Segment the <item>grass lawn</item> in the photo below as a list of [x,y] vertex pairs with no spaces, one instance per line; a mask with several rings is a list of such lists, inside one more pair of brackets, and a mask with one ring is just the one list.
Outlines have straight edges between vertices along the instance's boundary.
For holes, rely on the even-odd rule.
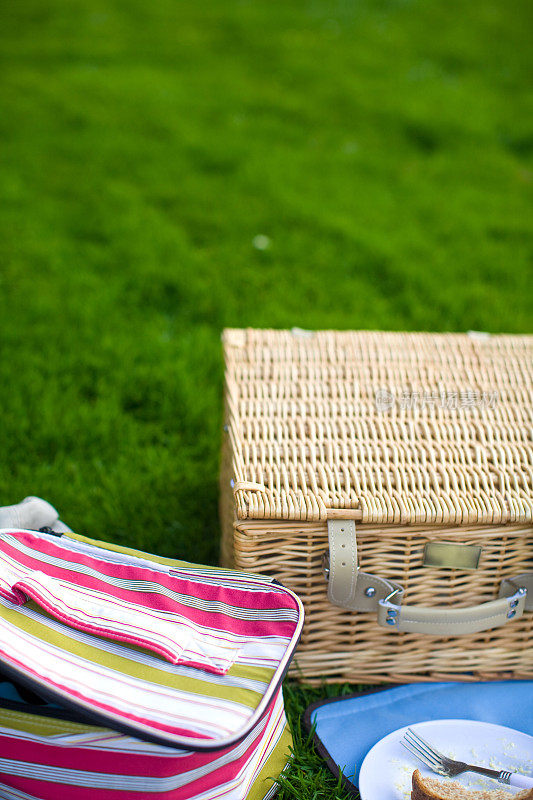
[[[301,0],[207,0],[203,3],[168,0],[20,0],[5,6],[0,31],[1,88],[0,141],[2,212],[0,216],[0,292],[2,310],[0,502],[7,504],[34,493],[51,500],[80,532],[195,561],[216,563],[218,557],[217,478],[221,425],[222,367],[219,337],[223,326],[444,330],[527,331],[530,326],[530,263],[533,241],[533,95],[530,84],[533,7],[528,0]],[[345,797],[304,743],[280,797],[314,800]],[[314,690],[287,687],[292,722],[310,699],[345,688]]]

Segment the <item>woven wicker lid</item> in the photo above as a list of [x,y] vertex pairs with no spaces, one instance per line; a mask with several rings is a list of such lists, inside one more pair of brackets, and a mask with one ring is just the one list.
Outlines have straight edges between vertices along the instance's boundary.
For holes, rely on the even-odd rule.
[[344,515],[369,523],[485,524],[530,522],[533,517],[533,456],[531,447],[533,336],[466,334],[255,330],[227,329],[223,335],[226,369],[227,429],[232,451],[233,489],[238,518],[317,521]]

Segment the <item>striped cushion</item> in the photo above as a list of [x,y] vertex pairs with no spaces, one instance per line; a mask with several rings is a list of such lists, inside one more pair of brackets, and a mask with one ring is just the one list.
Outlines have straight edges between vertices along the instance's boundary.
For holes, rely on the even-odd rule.
[[37,714],[0,706],[0,786],[4,797],[95,798],[127,797],[220,798],[264,797],[268,789],[262,776],[258,795],[251,790],[268,761],[278,762],[273,774],[286,762],[287,730],[279,686],[302,629],[301,602],[290,591],[252,575],[190,565],[100,543],[72,534],[58,538],[45,533],[0,529],[0,662],[8,673],[30,682],[36,692],[79,713],[79,723]]

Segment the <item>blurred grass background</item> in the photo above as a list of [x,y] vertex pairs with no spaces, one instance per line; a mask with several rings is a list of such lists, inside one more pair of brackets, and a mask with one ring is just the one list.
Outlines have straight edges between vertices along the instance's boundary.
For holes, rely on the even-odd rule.
[[[224,326],[438,330],[528,331],[531,318],[533,95],[531,80],[533,7],[528,0],[301,0],[209,0],[197,2],[121,0],[21,0],[3,7],[0,29],[0,142],[2,210],[0,217],[1,383],[0,503],[7,504],[36,493],[50,500],[79,532],[190,560],[216,563],[218,556],[217,484],[223,371],[219,337]],[[282,797],[316,798],[343,797],[303,747]],[[292,719],[315,694],[294,687],[289,690]]]

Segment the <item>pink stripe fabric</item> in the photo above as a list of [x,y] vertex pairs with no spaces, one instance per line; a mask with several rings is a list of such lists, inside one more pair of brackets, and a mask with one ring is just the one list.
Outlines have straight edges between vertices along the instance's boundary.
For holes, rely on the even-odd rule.
[[[144,753],[142,757],[133,753],[107,752],[99,746],[71,746],[53,742],[32,741],[0,731],[0,784],[19,790],[42,800],[139,800],[192,800],[201,795],[209,800],[227,796],[234,800],[244,800],[251,782],[275,747],[286,724],[281,695],[279,691],[269,711],[242,745],[237,745],[210,753],[182,752],[174,757],[168,752],[154,746],[154,754],[146,754],[147,745],[141,743]],[[13,774],[9,768],[10,760],[19,774]],[[38,776],[31,776],[32,771],[42,773]],[[157,785],[161,779],[166,783]]]
[[[122,711],[120,716],[133,725],[137,724],[143,726],[154,727],[161,731],[165,731],[184,737],[190,737],[195,739],[208,741],[210,737],[184,725],[177,726],[154,721],[152,718]],[[53,681],[49,679],[48,684],[52,689],[56,689],[64,695],[68,694],[70,699],[81,701],[87,709],[87,696],[65,684]],[[0,656],[7,662],[19,668],[20,673],[24,672],[37,680],[41,680],[40,673],[36,670],[30,670],[23,660],[14,659],[11,654],[0,649]],[[117,717],[116,707],[112,704],[111,696],[108,703],[100,702],[94,704],[94,710]],[[98,681],[98,675],[95,671],[94,680]],[[169,690],[168,698],[170,702],[172,698]]]
[[[211,682],[202,696],[192,678],[205,682],[205,676],[221,677],[231,673],[234,665],[255,678],[249,682],[256,696],[262,690],[255,675],[273,675],[263,692],[273,692],[301,629],[301,606],[292,593],[254,577],[222,571],[218,584],[215,570],[193,568],[176,571],[148,560],[73,541],[66,536],[59,539],[31,531],[0,531],[0,594],[4,608],[20,609],[20,623],[13,612],[0,613],[0,657],[19,672],[58,693],[59,702],[73,702],[104,715],[110,724],[121,722],[139,736],[159,736],[161,743],[179,746],[210,741],[224,747],[245,732],[254,715],[254,698],[250,692],[230,697],[226,688],[219,697]],[[138,650],[129,650],[122,645],[136,645],[157,656],[143,678],[140,672],[117,672],[112,655],[136,659]],[[158,657],[192,671],[167,687],[167,679],[160,684]],[[92,647],[69,649],[60,643],[72,635],[81,630]],[[29,597],[60,623],[55,628],[24,603]],[[23,627],[24,614],[34,616],[40,627],[38,636]],[[106,646],[106,641],[117,643],[119,650]]]
[[[106,727],[83,733],[83,727],[57,722],[55,735],[36,734],[31,715],[16,718],[19,725],[28,722],[26,732],[15,729],[10,710],[3,709],[0,691],[0,797],[20,792],[22,797],[43,800],[223,800],[244,800],[266,761],[283,746],[286,725],[280,683],[302,630],[302,605],[292,592],[255,576],[209,568],[163,566],[145,554],[120,553],[65,535],[59,539],[37,532],[0,529],[0,660],[35,687],[52,691],[60,704],[99,714]],[[275,763],[286,763],[286,753]],[[131,735],[112,731],[117,727]]]
[[[33,548],[34,553],[30,555],[14,547],[8,542],[0,540],[0,553],[4,553],[29,570],[43,571],[49,576],[102,592],[111,596],[150,608],[187,615],[190,620],[199,624],[254,637],[274,635],[290,636],[294,629],[294,623],[284,621],[250,620],[235,618],[230,612],[224,613],[216,607],[221,604],[233,608],[262,610],[297,610],[296,605],[287,593],[229,588],[178,577],[164,572],[155,572],[146,567],[117,564],[73,551],[67,552],[53,541],[44,541],[29,532],[20,532],[15,538],[28,548]],[[200,610],[161,594],[157,594],[131,589],[126,590],[106,581],[106,577],[123,581],[143,581],[152,582],[193,601],[199,596],[213,607]],[[87,567],[100,573],[100,577],[89,576],[66,565],[59,567],[39,559],[40,554],[59,559],[68,559],[72,564]]]

